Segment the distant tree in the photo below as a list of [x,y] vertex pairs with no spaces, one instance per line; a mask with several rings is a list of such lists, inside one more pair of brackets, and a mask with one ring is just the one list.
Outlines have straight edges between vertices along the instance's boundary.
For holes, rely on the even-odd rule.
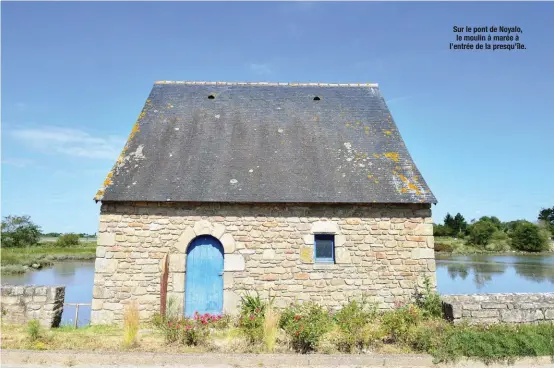
[[486,221],[492,223],[498,230],[502,229],[502,222],[495,216],[490,216],[492,217],[486,216],[484,216],[480,218],[479,221]]
[[42,236],[47,237],[58,237],[62,235],[61,233],[53,232],[48,232],[50,233],[46,233],[42,234]]
[[483,246],[487,245],[492,238],[493,234],[499,229],[492,222],[487,219],[481,219],[468,227],[469,241],[474,244]]
[[451,231],[452,230],[444,225],[438,224],[433,224],[433,235],[436,236],[450,236],[452,235]]
[[534,252],[544,251],[549,249],[549,235],[547,231],[532,223],[524,221],[518,223],[513,231],[510,235],[512,240],[512,247],[518,250]]
[[468,225],[464,217],[459,213],[457,213],[453,220],[453,228],[458,236],[462,236],[466,234]]
[[80,237],[79,234],[69,233],[68,234],[64,234],[59,237],[56,242],[56,246],[61,247],[70,247],[79,245],[79,241]]
[[2,234],[1,245],[4,247],[27,247],[35,245],[40,241],[40,227],[32,222],[29,216],[5,216],[1,224],[1,236]]
[[451,213],[447,213],[444,219],[444,225],[449,228],[453,229],[454,223],[454,218],[449,214]]
[[551,236],[554,236],[554,206],[551,208],[544,208],[540,211],[538,216],[538,220],[547,227],[551,234]]

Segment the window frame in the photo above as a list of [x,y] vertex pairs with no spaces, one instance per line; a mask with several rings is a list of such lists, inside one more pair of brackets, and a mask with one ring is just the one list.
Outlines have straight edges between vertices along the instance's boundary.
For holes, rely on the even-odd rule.
[[[319,263],[334,264],[335,262],[335,234],[331,233],[317,233],[313,235],[314,237],[314,254],[313,252],[314,259],[314,263]],[[317,246],[318,238],[321,238],[318,240],[331,240],[332,253],[332,257],[331,258],[325,257],[317,257]]]

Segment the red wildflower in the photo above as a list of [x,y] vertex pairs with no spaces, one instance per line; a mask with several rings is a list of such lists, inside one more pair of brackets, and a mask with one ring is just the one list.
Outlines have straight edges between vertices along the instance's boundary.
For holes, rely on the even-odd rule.
[[298,321],[299,319],[300,321],[301,317],[300,315],[296,315],[295,314],[294,319]]
[[250,315],[249,318],[250,320],[254,320],[254,316],[252,315]]

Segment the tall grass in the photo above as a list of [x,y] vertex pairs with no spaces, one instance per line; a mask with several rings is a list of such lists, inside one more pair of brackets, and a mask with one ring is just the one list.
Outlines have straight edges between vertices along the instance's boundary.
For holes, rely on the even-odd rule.
[[275,349],[277,334],[279,327],[279,322],[280,316],[279,314],[272,305],[266,306],[263,328],[263,338],[265,347],[268,352],[273,352]]
[[123,345],[126,347],[134,347],[137,343],[137,338],[139,326],[139,312],[137,304],[135,300],[126,306],[124,313],[124,327],[123,325],[124,333],[124,338]]
[[35,319],[30,321],[29,321],[27,325],[27,334],[29,338],[30,341],[33,342],[37,340],[41,337],[42,333],[42,328],[40,324],[39,320]]

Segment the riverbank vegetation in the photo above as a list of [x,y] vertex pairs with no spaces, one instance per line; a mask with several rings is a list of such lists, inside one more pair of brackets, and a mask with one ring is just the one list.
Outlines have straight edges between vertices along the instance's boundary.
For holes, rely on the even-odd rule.
[[1,349],[125,351],[180,353],[188,352],[255,353],[321,353],[325,354],[346,353],[356,354],[375,353],[427,353],[434,357],[435,362],[454,362],[463,357],[473,358],[486,362],[512,362],[521,357],[554,356],[554,324],[546,323],[527,325],[455,325],[443,319],[440,300],[437,294],[427,289],[421,293],[417,293],[414,301],[404,304],[397,304],[393,310],[380,311],[377,305],[365,299],[349,301],[338,311],[332,311],[315,303],[303,303],[290,305],[284,309],[275,309],[271,300],[263,300],[256,295],[242,297],[239,316],[197,314],[191,318],[182,318],[179,306],[170,300],[165,318],[159,315],[148,321],[138,321],[138,305],[126,307],[124,328],[113,326],[91,326],[77,329],[65,327],[50,330],[38,329],[36,325],[22,326],[2,325]]
[[2,222],[1,273],[5,275],[10,274],[19,274],[31,269],[39,269],[46,266],[49,266],[58,261],[73,260],[91,260],[95,258],[96,243],[94,239],[86,238],[84,242],[78,234],[64,234],[59,236],[53,241],[43,241],[43,236],[40,231],[40,227],[33,223],[29,216],[6,216]]
[[478,219],[474,219],[468,224],[463,216],[459,213],[452,217],[448,212],[444,219],[443,224],[434,224],[435,250],[439,252],[466,253],[501,252],[541,252],[552,251],[554,231],[554,207],[541,210],[535,224],[525,220],[502,222],[495,216],[484,216]]

